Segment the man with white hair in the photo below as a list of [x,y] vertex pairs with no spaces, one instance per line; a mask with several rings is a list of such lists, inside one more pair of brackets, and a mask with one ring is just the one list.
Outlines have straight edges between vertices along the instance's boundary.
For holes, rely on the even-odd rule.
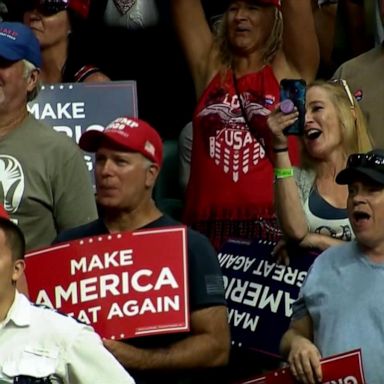
[[[187,228],[187,246],[190,328],[189,332],[143,337],[125,341],[105,340],[104,344],[136,380],[138,384],[149,384],[163,382],[168,384],[221,382],[217,375],[228,360],[230,345],[229,329],[222,274],[215,251],[207,238],[193,230]],[[95,152],[95,176],[98,202],[101,208],[101,217],[97,220],[85,225],[66,231],[58,236],[58,241],[66,241],[103,234],[180,225],[181,224],[161,212],[152,198],[152,191],[161,167],[163,148],[161,139],[156,130],[143,120],[127,117],[119,117],[107,126],[104,131],[88,130],[81,136],[79,144],[84,151]]]

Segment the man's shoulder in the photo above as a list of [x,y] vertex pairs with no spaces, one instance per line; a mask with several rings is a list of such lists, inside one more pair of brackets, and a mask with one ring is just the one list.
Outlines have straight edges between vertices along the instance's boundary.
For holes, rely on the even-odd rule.
[[[370,66],[378,60],[384,61],[384,50],[383,46],[377,46],[365,52],[342,63],[336,71],[336,73],[342,73],[342,76],[356,70],[356,68],[361,70],[365,65],[369,71]],[[353,73],[354,76],[358,73]],[[338,76],[333,76],[336,77]]]
[[31,303],[31,333],[37,337],[47,341],[53,338],[58,345],[65,346],[69,346],[82,335],[87,335],[90,333],[94,333],[94,329],[89,325],[65,313],[45,305]]
[[54,241],[54,244],[76,240],[81,238],[99,235],[107,233],[107,229],[101,219],[98,219],[83,225],[66,230],[62,231],[57,237]]
[[54,328],[71,327],[72,329],[76,329],[81,328],[86,326],[86,324],[74,318],[47,305],[43,304],[37,304],[31,302],[33,317],[34,315],[35,319],[44,320],[45,324],[49,325],[49,326]]
[[29,114],[25,120],[23,122],[20,127],[20,128],[29,130],[31,129],[36,134],[41,135],[56,136],[57,132],[45,122],[43,120],[39,120],[35,118],[32,114]]
[[[21,321],[20,315],[24,317],[23,324],[29,317],[30,325],[32,328],[32,332],[35,332],[39,333],[41,329],[45,334],[55,335],[58,337],[64,333],[67,335],[73,333],[75,336],[81,329],[89,327],[88,325],[64,313],[60,312],[45,304],[37,304],[32,302],[22,294],[18,294],[17,303],[18,309],[18,313],[16,316],[18,322]],[[41,324],[44,324],[43,330]]]
[[[200,250],[203,247],[205,247],[211,251],[215,252],[209,240],[206,236],[199,232],[187,226],[186,227],[187,236],[188,242],[188,251],[194,250],[197,246]],[[151,223],[147,228],[154,227],[160,227],[175,226],[184,225],[184,224],[174,219],[167,215],[163,215],[158,219]]]
[[210,241],[206,236],[199,232],[193,229],[188,227],[187,230],[188,241],[191,248],[192,249],[197,248],[201,250],[203,248],[210,252],[211,253],[216,253]]
[[325,266],[329,266],[334,268],[340,265],[344,265],[348,260],[352,260],[357,251],[356,241],[352,240],[341,244],[332,246],[328,248],[319,255],[316,259],[314,263],[319,268],[325,268]]
[[31,138],[34,138],[39,141],[49,141],[53,145],[57,145],[71,148],[76,147],[75,142],[64,133],[58,132],[53,128],[43,121],[37,119],[30,113],[20,128],[23,130],[27,130],[32,135]]

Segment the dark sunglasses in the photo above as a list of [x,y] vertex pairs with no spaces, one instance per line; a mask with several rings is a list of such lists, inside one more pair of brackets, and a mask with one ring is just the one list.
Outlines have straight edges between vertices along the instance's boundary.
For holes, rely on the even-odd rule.
[[27,5],[25,11],[29,11],[35,9],[41,14],[44,16],[51,16],[56,14],[62,11],[67,9],[68,7],[69,0],[33,0],[35,1],[31,1],[29,5]]
[[330,83],[337,84],[343,87],[344,90],[348,98],[351,105],[352,106],[354,106],[354,99],[351,92],[349,87],[347,81],[343,79],[333,79],[329,81]]
[[361,153],[362,154],[353,154],[349,156],[347,164],[347,167],[365,167],[374,168],[379,167],[384,165],[384,156],[383,156],[376,154],[369,153],[365,154]]

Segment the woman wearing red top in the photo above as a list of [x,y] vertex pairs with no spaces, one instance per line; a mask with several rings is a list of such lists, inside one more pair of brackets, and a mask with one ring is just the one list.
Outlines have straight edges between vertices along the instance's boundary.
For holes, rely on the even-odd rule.
[[[281,6],[280,0],[269,0],[223,1],[229,6],[211,29],[208,23],[200,0],[173,0],[172,4],[175,23],[193,78],[198,102],[193,119],[193,140],[190,177],[186,193],[184,220],[208,236],[216,248],[220,247],[226,239],[232,237],[252,239],[256,237],[276,240],[279,235],[276,223],[273,200],[273,167],[274,155],[269,131],[266,124],[266,118],[279,101],[279,81],[284,78],[302,78],[308,81],[314,80],[319,60],[318,45],[313,20],[310,0],[285,0]],[[297,141],[290,138],[290,154],[294,165],[298,160]],[[283,32],[283,17],[285,22]]]

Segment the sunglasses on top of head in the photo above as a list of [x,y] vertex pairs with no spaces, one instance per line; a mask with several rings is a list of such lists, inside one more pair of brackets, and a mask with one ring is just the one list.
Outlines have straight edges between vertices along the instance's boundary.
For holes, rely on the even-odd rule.
[[346,80],[342,79],[333,79],[329,81],[330,83],[337,84],[343,88],[345,93],[346,94],[351,105],[352,108],[355,105],[353,96]]
[[44,16],[51,16],[56,14],[67,9],[68,7],[69,0],[36,0],[29,2],[31,3],[25,6],[25,11],[30,11],[34,9],[35,9],[41,14]]

